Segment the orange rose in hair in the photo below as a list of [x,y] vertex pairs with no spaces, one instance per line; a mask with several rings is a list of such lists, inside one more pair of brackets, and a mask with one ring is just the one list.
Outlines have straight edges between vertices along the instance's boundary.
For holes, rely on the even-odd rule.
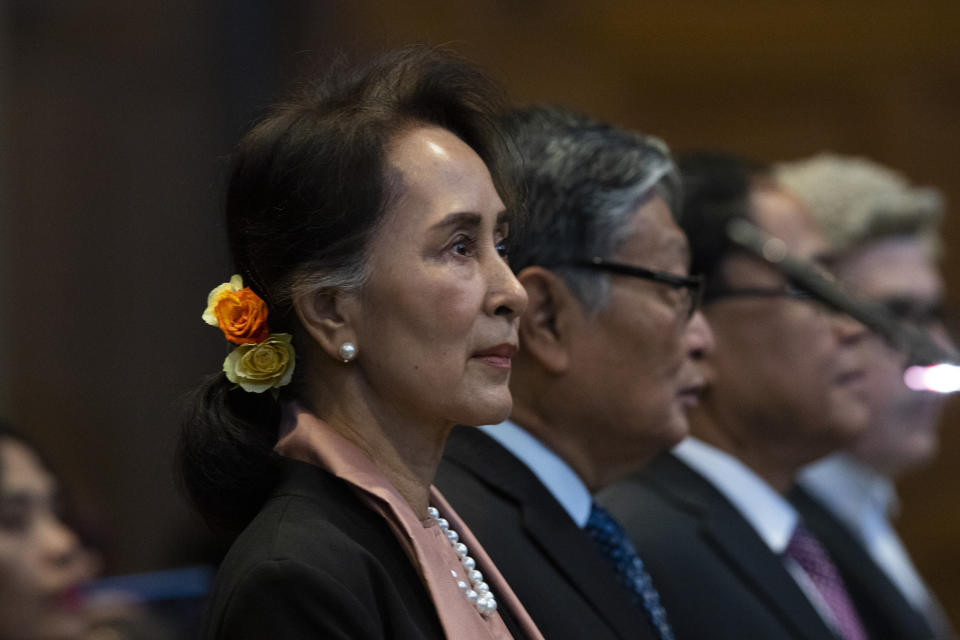
[[234,274],[228,282],[219,285],[208,294],[207,305],[202,317],[207,324],[219,326],[228,340],[237,344],[253,344],[261,342],[269,336],[267,324],[267,310],[265,302],[250,289],[244,286],[240,275]]
[[263,300],[247,287],[236,291],[232,291],[221,296],[212,311],[227,340],[237,344],[253,344],[261,342],[270,336],[267,324],[267,307]]

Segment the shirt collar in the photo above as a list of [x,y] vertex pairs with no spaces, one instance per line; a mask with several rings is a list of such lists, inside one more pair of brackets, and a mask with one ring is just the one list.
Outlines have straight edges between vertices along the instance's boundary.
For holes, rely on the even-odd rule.
[[727,498],[748,522],[774,553],[779,554],[784,552],[798,520],[797,512],[788,501],[739,460],[715,447],[693,437],[688,437],[671,450],[674,454],[713,484],[716,489]]
[[801,469],[798,482],[822,501],[835,513],[850,524],[859,528],[868,517],[879,515],[885,518],[890,515],[895,515],[899,508],[898,499],[893,482],[867,465],[844,453],[835,453]]
[[532,471],[581,529],[586,525],[592,505],[592,497],[586,486],[576,473],[566,462],[539,440],[511,421],[506,421],[497,425],[478,427],[503,446],[526,465]]

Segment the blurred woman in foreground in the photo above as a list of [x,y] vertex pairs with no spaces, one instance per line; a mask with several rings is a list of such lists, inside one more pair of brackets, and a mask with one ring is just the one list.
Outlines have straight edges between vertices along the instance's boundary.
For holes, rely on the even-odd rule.
[[57,480],[31,444],[10,428],[0,425],[0,640],[76,640],[88,631],[89,618],[84,606],[83,587],[93,576],[93,563],[74,532],[61,518]]

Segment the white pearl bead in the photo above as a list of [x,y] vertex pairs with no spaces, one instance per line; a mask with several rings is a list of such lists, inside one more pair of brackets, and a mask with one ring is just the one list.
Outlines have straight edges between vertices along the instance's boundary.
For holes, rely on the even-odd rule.
[[457,571],[451,569],[451,574],[458,588],[482,616],[497,610],[497,603],[486,582],[484,582],[482,573],[477,569],[475,560],[469,556],[467,546],[459,541],[459,535],[449,527],[449,522],[445,519],[440,517],[439,512],[435,507],[428,507],[427,513],[436,523],[450,543],[455,552],[460,559],[471,584],[459,578]]
[[339,347],[338,353],[344,363],[350,362],[356,356],[357,350],[356,345],[351,342],[344,342]]

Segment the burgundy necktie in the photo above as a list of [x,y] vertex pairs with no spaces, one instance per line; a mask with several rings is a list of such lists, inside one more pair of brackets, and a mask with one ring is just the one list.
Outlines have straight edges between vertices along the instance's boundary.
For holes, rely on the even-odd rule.
[[797,563],[809,577],[832,612],[838,631],[845,640],[869,640],[838,570],[819,541],[802,524],[798,523],[785,551],[785,556]]

